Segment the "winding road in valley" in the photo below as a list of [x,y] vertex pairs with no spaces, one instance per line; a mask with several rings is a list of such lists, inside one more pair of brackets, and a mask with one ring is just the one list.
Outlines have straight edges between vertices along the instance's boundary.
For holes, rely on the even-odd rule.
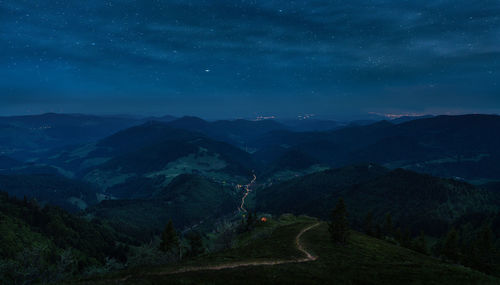
[[241,204],[239,208],[240,211],[243,212],[247,213],[248,212],[246,208],[245,207],[245,201],[250,192],[252,191],[251,188],[255,183],[257,179],[256,175],[254,174],[253,173],[253,178],[249,184],[242,186],[243,185],[238,185],[238,188],[243,188],[245,189],[245,193],[243,197],[242,196]]

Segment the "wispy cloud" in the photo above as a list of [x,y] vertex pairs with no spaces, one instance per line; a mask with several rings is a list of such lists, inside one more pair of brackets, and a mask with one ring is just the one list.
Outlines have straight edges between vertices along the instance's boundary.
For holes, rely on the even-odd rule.
[[[225,0],[221,1],[131,1],[125,0],[103,1],[31,1],[5,0],[0,3],[0,42],[3,79],[0,79],[0,93],[7,94],[29,93],[31,97],[52,92],[59,94],[60,100],[65,100],[65,94],[102,94],[104,90],[117,96],[122,93],[138,92],[171,98],[177,94],[199,99],[214,94],[231,97],[268,94],[282,98],[289,96],[330,96],[337,103],[338,94],[349,94],[353,110],[376,101],[391,86],[401,86],[399,98],[409,97],[408,102],[415,102],[415,87],[429,84],[453,89],[457,99],[464,104],[471,100],[470,88],[458,80],[452,87],[449,82],[465,76],[467,84],[481,85],[487,104],[493,103],[490,94],[499,92],[495,82],[499,79],[500,51],[500,2],[489,0],[476,1],[452,0],[409,2],[405,1],[330,0],[296,1]],[[13,96],[0,96],[0,103],[7,107]],[[20,81],[25,88],[32,88],[32,92],[16,88],[12,81]],[[426,104],[445,104],[439,97]]]

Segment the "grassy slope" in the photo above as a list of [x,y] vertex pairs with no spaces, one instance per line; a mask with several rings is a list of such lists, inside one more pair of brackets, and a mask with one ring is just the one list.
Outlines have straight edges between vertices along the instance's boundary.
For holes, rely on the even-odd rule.
[[[136,284],[302,284],[334,283],[341,284],[498,284],[499,280],[466,268],[443,263],[437,260],[394,245],[353,232],[347,246],[334,245],[330,242],[327,225],[323,224],[304,235],[302,241],[306,247],[320,258],[316,261],[308,263],[245,267],[215,271],[202,271],[168,275],[160,275],[185,266],[200,266],[223,264],[240,261],[250,261],[297,258],[302,256],[294,247],[294,238],[300,230],[315,222],[311,219],[301,218],[293,222],[287,221],[272,222],[260,227],[250,236],[243,236],[239,238],[240,247],[220,253],[206,255],[185,262],[181,265],[159,268],[135,269],[119,273],[111,277],[119,279],[131,275],[125,283]],[[95,279],[88,284],[98,283]],[[108,278],[102,284],[110,283]]]

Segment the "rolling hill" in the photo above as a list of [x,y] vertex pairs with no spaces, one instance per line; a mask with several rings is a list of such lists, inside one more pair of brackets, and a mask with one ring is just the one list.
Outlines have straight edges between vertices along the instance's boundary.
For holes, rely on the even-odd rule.
[[201,133],[213,139],[226,142],[242,148],[246,148],[251,140],[256,137],[260,136],[272,131],[289,129],[288,127],[282,124],[272,120],[251,121],[242,119],[234,120],[222,120],[211,122],[205,121],[196,117],[184,117],[170,122],[169,121],[168,125],[175,128],[183,129]]
[[381,164],[390,168],[396,168],[401,167],[407,169],[443,177],[458,177],[472,181],[496,180],[500,179],[500,170],[498,162],[500,155],[498,147],[500,143],[500,136],[496,130],[500,129],[500,116],[494,115],[464,115],[460,116],[441,116],[418,119],[396,124],[386,121],[378,122],[370,125],[352,126],[329,132],[297,133],[282,130],[269,133],[255,139],[252,144],[261,153],[271,153],[279,147],[283,149],[295,149],[333,167],[340,167],[349,164],[371,162]]
[[364,218],[368,213],[372,213],[380,223],[389,212],[398,225],[409,228],[415,234],[423,230],[429,235],[440,236],[444,234],[455,220],[470,212],[496,212],[499,207],[491,193],[475,187],[467,183],[448,179],[438,178],[401,169],[389,170],[379,166],[368,164],[328,170],[293,179],[258,191],[256,199],[257,209],[261,212],[306,214],[327,219],[338,198],[342,197],[352,213],[351,218],[354,225],[361,227]]
[[313,119],[309,118],[310,119],[303,119],[287,120],[279,121],[288,127],[292,130],[298,132],[324,131],[329,131],[342,128],[346,124],[341,122],[330,120]]
[[[194,173],[206,176],[221,182],[233,183],[246,181],[256,167],[251,156],[247,153],[227,143],[216,141],[201,134],[186,130],[174,128],[166,124],[158,122],[149,122],[142,125],[123,130],[98,142],[66,149],[55,153],[47,159],[38,162],[52,165],[71,173],[76,177],[93,184],[97,186],[109,195],[119,198],[147,197],[167,184],[177,175],[185,173]],[[128,195],[129,190],[123,190],[131,185],[143,184],[151,186],[150,188],[140,187],[146,192],[142,193],[132,190],[135,194]]]
[[47,114],[28,116],[0,117],[0,153],[10,154],[16,158],[34,158],[38,157],[40,152],[50,149],[64,146],[91,142],[108,136],[118,131],[140,123],[137,119],[124,117],[110,117],[75,114],[63,114],[47,113]]
[[44,205],[46,204],[59,206],[70,211],[78,211],[86,208],[90,205],[98,204],[97,194],[98,190],[86,183],[76,180],[67,178],[59,175],[39,174],[13,174],[11,175],[0,175],[0,190],[5,192],[20,199],[26,198],[30,199],[34,198],[39,204]]
[[113,227],[120,231],[144,240],[148,240],[162,229],[168,220],[172,220],[175,226],[182,229],[207,223],[226,214],[235,213],[239,204],[239,197],[234,188],[210,181],[198,175],[182,174],[173,179],[170,183],[152,198],[146,199],[120,200],[112,200],[104,201],[86,211],[88,215],[108,219]]

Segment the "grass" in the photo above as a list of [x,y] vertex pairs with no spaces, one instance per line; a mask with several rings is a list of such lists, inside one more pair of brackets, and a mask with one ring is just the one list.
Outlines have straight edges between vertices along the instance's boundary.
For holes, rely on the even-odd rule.
[[[306,263],[294,263],[271,266],[256,266],[210,271],[200,271],[161,276],[161,273],[169,272],[185,266],[215,265],[241,261],[252,261],[304,257],[294,246],[295,237],[301,229],[316,222],[312,219],[303,217],[293,219],[282,219],[259,226],[253,233],[242,235],[238,240],[238,247],[221,253],[209,254],[184,262],[178,265],[154,268],[138,268],[114,274],[110,278],[120,278],[130,276],[126,283],[133,284],[295,284],[500,284],[499,279],[459,266],[444,263],[436,259],[354,232],[352,233],[346,246],[333,244],[330,240],[326,222],[303,235],[302,243],[320,259]],[[110,279],[98,281],[93,279],[92,284],[108,284]]]

